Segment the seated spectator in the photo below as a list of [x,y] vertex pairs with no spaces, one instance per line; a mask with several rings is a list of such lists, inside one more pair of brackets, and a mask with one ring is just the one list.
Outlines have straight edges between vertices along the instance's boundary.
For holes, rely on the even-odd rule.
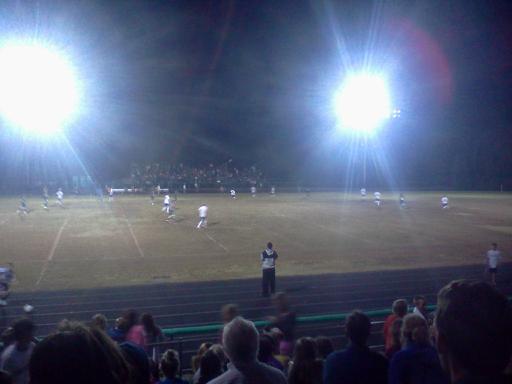
[[15,384],[25,384],[29,382],[28,365],[35,346],[33,339],[33,334],[35,327],[32,320],[24,318],[16,321],[12,326],[14,342],[5,348],[1,356],[0,369],[1,369],[9,373],[12,379]]
[[96,328],[105,332],[107,331],[107,317],[102,314],[97,314],[92,317],[91,326],[92,327],[96,327]]
[[280,344],[284,337],[283,333],[280,329],[273,327],[275,328],[269,328],[271,329],[265,333],[273,339],[273,355],[276,360],[280,362],[283,367],[286,373],[290,359],[289,355],[280,354]]
[[321,384],[322,380],[323,360],[317,359],[316,344],[313,338],[303,337],[298,340],[295,346],[293,359],[290,363],[288,375],[288,380],[289,384]]
[[389,369],[389,384],[441,384],[449,382],[440,365],[439,359],[436,350],[430,345],[428,324],[424,318],[415,314],[408,314],[403,318],[402,332],[402,341],[403,349],[395,354],[391,361]]
[[223,373],[222,362],[217,353],[211,348],[205,352],[201,358],[200,364],[199,375],[197,379],[197,384],[205,384],[218,377]]
[[144,339],[144,343],[146,347],[146,351],[148,355],[154,358],[158,355],[158,346],[151,346],[151,344],[156,344],[162,342],[164,339],[162,331],[155,323],[152,314],[144,313],[141,317],[141,322],[143,329]]
[[333,353],[326,358],[324,369],[324,384],[344,383],[349,384],[355,383],[362,384],[372,384],[387,383],[388,363],[386,359],[381,355],[370,350],[367,346],[367,340],[370,334],[371,326],[370,319],[366,315],[359,311],[355,311],[347,317],[346,324],[346,333],[349,340],[349,345],[347,349]]
[[200,361],[202,356],[212,345],[212,343],[209,343],[205,342],[207,343],[202,343],[198,349],[197,354],[192,357],[191,362],[191,366],[194,373],[197,372],[200,367]]
[[70,330],[53,334],[47,337],[35,346],[29,365],[30,384],[67,384],[71,382],[75,384],[123,384],[130,383],[130,369],[118,347],[102,332],[96,329],[74,324]]
[[421,295],[415,295],[413,299],[414,308],[412,313],[420,316],[425,319],[429,324],[430,322],[430,315],[427,309],[427,302],[425,296]]
[[281,341],[279,346],[280,354],[291,356],[293,349],[294,336],[296,324],[296,316],[295,312],[291,311],[286,293],[280,292],[275,295],[274,300],[278,313],[276,317],[270,318],[271,324],[272,327],[276,327],[282,331],[283,335],[283,340]]
[[[225,371],[226,366],[227,362],[227,358],[224,352],[222,345],[218,344],[213,344],[207,350],[202,353],[201,358],[199,362],[199,368],[195,372],[192,379],[192,384],[198,384],[200,377],[209,377],[216,374],[215,378]],[[220,363],[221,368],[220,373],[217,374],[216,366],[216,362],[211,358],[204,362],[204,364],[208,364],[208,371],[202,374],[201,367],[201,363],[203,355],[209,351],[213,352],[217,357]],[[208,342],[204,344],[209,344]]]
[[146,347],[144,333],[144,328],[139,322],[139,316],[137,312],[133,310],[127,310],[123,316],[126,322],[124,325],[126,332],[125,341],[131,342],[144,348]]
[[223,344],[230,361],[228,365],[228,370],[218,377],[210,382],[210,384],[238,383],[259,384],[273,384],[286,383],[286,379],[282,372],[274,368],[257,361],[259,338],[258,332],[253,323],[238,316],[224,327],[223,340]]
[[258,359],[259,361],[282,371],[285,370],[283,366],[273,355],[273,351],[275,350],[274,345],[274,341],[271,336],[264,334],[260,336],[259,347]]
[[115,320],[115,324],[113,328],[112,328],[107,332],[110,337],[117,343],[121,343],[125,341],[126,333],[126,320],[122,317],[120,317]]
[[443,368],[449,374],[452,383],[511,383],[510,378],[506,378],[503,373],[511,358],[512,352],[512,308],[506,297],[486,283],[460,280],[451,282],[438,293],[435,323],[435,336],[437,348]]
[[388,349],[391,348],[392,342],[392,337],[390,329],[394,321],[399,318],[403,318],[407,314],[408,308],[407,301],[403,299],[398,299],[393,302],[392,307],[392,314],[387,317],[384,323],[383,328],[383,333],[385,345],[385,353],[387,353]]
[[334,351],[334,347],[332,342],[330,338],[323,336],[319,336],[315,338],[315,342],[317,347],[318,354],[318,358],[325,360],[329,354],[330,354]]
[[1,370],[0,371],[0,384],[13,384],[13,380],[11,376],[8,372]]
[[386,357],[391,360],[395,353],[401,350],[402,346],[401,335],[401,330],[403,322],[403,318],[397,318],[393,323],[390,330],[390,333],[392,337],[392,343],[390,347],[385,352]]
[[228,359],[225,353],[224,348],[221,344],[213,344],[210,348],[217,356],[219,359],[221,363],[222,371],[223,372],[226,370]]
[[147,355],[145,350],[140,346],[128,341],[120,344],[119,346],[124,357],[130,368],[131,384],[149,384],[151,376],[150,363]]
[[159,382],[162,384],[187,384],[187,382],[178,378],[178,374],[180,371],[180,363],[179,356],[178,352],[172,349],[168,349],[162,356],[161,360],[159,365],[162,378],[164,378]]

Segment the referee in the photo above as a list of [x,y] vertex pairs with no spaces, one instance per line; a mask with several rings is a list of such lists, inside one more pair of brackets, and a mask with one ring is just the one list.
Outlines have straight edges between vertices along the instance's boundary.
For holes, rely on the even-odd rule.
[[267,247],[260,255],[262,270],[262,297],[269,297],[269,295],[275,293],[275,261],[278,257],[277,252],[273,250],[273,244],[270,242],[268,242]]

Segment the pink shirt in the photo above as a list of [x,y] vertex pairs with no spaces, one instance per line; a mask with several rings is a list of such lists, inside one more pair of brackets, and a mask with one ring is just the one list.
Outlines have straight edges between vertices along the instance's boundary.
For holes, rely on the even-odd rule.
[[145,343],[144,330],[142,325],[135,325],[131,327],[126,336],[126,341],[129,341],[142,347],[145,347]]

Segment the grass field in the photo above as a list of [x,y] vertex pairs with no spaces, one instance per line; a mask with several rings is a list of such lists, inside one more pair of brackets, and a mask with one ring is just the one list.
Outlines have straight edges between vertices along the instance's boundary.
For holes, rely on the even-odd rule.
[[[512,220],[512,196],[507,194],[469,193],[450,193],[450,210],[442,210],[439,206],[440,193],[408,193],[409,208],[399,209],[396,195],[384,194],[382,208],[374,207],[369,197],[363,203],[358,196],[333,193],[319,193],[306,197],[300,194],[241,196],[236,201],[219,194],[179,196],[176,222],[166,223],[160,205],[151,206],[147,196],[118,196],[114,202],[101,204],[93,198],[65,198],[65,209],[51,205],[49,212],[41,209],[41,199],[28,199],[28,207],[35,209],[23,220],[15,213],[19,200],[6,198],[0,200],[0,263],[14,262],[17,275],[17,290],[81,288],[161,282],[192,281],[252,277],[260,275],[259,253],[270,239],[279,253],[278,274],[283,275],[397,269],[483,263],[483,255],[491,241],[496,241],[505,252],[511,248]],[[197,207],[204,202],[210,207],[208,229],[197,230]]]

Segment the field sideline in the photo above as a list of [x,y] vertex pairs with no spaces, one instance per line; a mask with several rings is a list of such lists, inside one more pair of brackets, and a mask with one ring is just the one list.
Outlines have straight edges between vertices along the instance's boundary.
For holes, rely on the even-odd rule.
[[[283,275],[399,269],[483,263],[483,255],[492,240],[498,242],[507,260],[511,248],[512,220],[512,195],[485,193],[450,193],[450,210],[441,210],[439,206],[440,193],[407,193],[408,209],[399,209],[398,196],[384,193],[382,208],[374,207],[369,196],[363,203],[359,196],[339,193],[314,193],[307,197],[301,194],[241,196],[236,200],[220,194],[191,194],[179,196],[176,222],[165,223],[160,200],[152,207],[147,196],[116,196],[115,202],[100,204],[96,199],[85,197],[65,197],[65,210],[52,205],[49,211],[42,210],[41,199],[28,198],[28,206],[34,210],[22,221],[15,212],[18,205],[18,198],[0,198],[0,263],[14,262],[17,274],[16,290],[33,290],[85,288],[167,282],[212,280],[253,277],[260,274],[259,253],[270,239],[279,253],[278,274]],[[210,207],[208,230],[197,230],[197,208],[203,202]]]

